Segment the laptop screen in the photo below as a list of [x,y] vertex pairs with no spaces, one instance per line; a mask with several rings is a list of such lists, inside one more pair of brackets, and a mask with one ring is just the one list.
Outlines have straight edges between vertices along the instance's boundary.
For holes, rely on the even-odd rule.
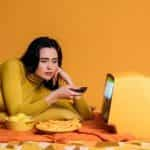
[[104,89],[103,105],[102,108],[102,117],[104,118],[105,122],[108,122],[110,109],[111,105],[112,95],[113,95],[113,91],[115,80],[114,76],[110,73],[109,72],[106,76],[105,84]]

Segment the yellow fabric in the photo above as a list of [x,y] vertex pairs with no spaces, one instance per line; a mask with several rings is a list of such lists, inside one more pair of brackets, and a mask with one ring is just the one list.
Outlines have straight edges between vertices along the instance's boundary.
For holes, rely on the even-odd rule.
[[[45,118],[45,119],[49,117],[62,119],[66,117],[67,119],[69,115],[69,113],[71,118],[76,117],[74,118],[79,118],[79,112],[81,116],[81,117],[86,119],[90,117],[91,113],[87,105],[83,99],[81,99],[79,103],[75,101],[75,104],[71,104],[70,101],[66,100],[60,100],[54,104],[50,106],[47,104],[44,98],[48,95],[50,94],[50,90],[46,88],[42,84],[39,80],[32,77],[28,78],[26,75],[26,72],[24,67],[22,63],[19,59],[13,59],[6,62],[4,62],[0,67],[0,112],[5,112],[9,115],[14,115],[21,112],[30,115],[35,116],[40,119]],[[81,108],[84,110],[80,111],[80,109]]]

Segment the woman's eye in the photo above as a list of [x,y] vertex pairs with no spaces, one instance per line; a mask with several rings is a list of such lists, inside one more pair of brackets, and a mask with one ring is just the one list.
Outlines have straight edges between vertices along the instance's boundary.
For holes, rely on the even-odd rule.
[[54,63],[58,63],[58,61],[56,60],[51,61]]
[[57,63],[57,61],[52,62],[55,63]]
[[40,62],[44,63],[48,62],[45,60],[40,60]]

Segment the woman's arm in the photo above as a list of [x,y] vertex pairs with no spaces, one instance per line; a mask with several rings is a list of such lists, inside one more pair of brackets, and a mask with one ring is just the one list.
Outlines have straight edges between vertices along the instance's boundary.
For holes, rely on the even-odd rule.
[[29,114],[37,112],[41,112],[45,110],[49,107],[45,100],[43,99],[40,100],[36,102],[30,104],[25,102],[23,99],[22,84],[22,79],[24,75],[22,70],[23,68],[23,67],[20,61],[16,59],[8,61],[2,65],[1,75],[2,89],[2,93],[5,105],[7,110],[10,115],[13,115],[20,112],[28,112]]
[[7,110],[9,114],[16,114],[19,110],[19,108],[22,103],[22,96],[21,79],[21,75],[20,70],[19,64],[20,66],[19,61],[15,60],[10,60],[12,61],[8,61],[2,65],[1,76],[2,89],[2,93],[5,105]]

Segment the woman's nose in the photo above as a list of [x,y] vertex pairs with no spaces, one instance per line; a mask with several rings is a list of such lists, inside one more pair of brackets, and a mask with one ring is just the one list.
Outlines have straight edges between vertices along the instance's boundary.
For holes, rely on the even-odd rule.
[[55,66],[51,63],[48,63],[47,68],[50,70],[54,70]]

